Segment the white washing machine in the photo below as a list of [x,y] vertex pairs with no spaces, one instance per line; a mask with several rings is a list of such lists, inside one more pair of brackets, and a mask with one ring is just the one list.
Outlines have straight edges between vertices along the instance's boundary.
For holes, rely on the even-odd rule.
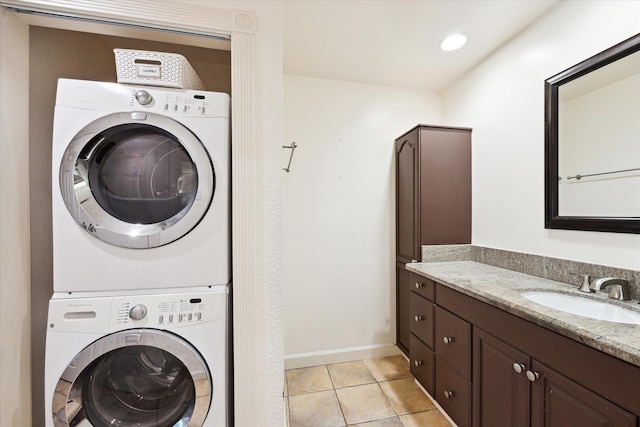
[[52,156],[52,199],[54,292],[98,291],[192,287],[228,284],[230,279],[230,155],[229,96],[223,93],[150,87],[66,79],[60,79],[58,83],[54,122]]
[[50,300],[45,363],[45,427],[75,426],[166,427],[228,427],[227,305],[228,299],[227,285],[197,290],[184,288],[161,294],[100,295],[83,294],[79,297],[69,298],[67,293],[57,294]]

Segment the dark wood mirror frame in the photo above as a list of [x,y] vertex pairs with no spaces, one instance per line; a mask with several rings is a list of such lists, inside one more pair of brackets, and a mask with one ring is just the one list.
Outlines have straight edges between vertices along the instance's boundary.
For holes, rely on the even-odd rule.
[[545,229],[559,229],[630,233],[640,234],[640,217],[606,217],[584,216],[559,216],[558,133],[558,94],[560,86],[640,50],[640,33],[550,78],[545,81]]

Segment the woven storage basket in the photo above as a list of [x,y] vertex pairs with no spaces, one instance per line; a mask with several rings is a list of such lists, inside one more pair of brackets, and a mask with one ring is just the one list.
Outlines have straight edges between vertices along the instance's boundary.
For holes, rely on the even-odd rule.
[[186,89],[204,90],[204,86],[198,76],[184,56],[178,54],[148,51],[121,49],[114,49],[118,83],[123,83],[156,86]]

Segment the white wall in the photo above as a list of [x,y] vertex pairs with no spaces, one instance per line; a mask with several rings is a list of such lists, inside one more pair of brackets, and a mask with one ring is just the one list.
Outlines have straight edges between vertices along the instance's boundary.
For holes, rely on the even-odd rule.
[[[440,124],[440,100],[438,95],[419,91],[284,75],[284,142],[288,145],[292,140],[298,144],[289,173],[284,175],[283,195],[283,271],[285,358],[291,360],[309,353],[343,351],[389,345],[395,342],[395,297],[393,284],[395,280],[395,236],[394,139],[419,123]],[[282,150],[282,163],[285,167],[291,150]]]
[[597,53],[640,32],[640,1],[590,1],[586,2],[562,2],[539,20],[443,93],[443,120],[448,123],[462,123],[473,128],[473,244],[640,270],[640,235],[560,230],[545,230],[544,224],[544,80]]

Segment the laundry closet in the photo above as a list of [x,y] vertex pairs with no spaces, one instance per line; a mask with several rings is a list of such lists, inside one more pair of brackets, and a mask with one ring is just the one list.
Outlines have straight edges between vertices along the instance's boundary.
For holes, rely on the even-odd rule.
[[[34,26],[30,26],[30,184],[31,206],[31,276],[32,348],[33,402],[32,407],[33,425],[44,425],[45,408],[43,398],[44,359],[48,301],[52,294],[53,264],[52,260],[51,199],[51,148],[53,119],[57,82],[61,78],[109,82],[116,82],[116,69],[113,49],[118,48],[177,53],[183,55],[193,67],[202,81],[206,91],[231,93],[231,58],[228,42],[212,40],[199,40],[193,37],[172,38],[190,43],[199,43],[200,47],[162,42],[168,35],[157,32],[114,28],[113,33],[136,34],[130,38]],[[82,280],[91,281],[91,277],[83,277]]]

